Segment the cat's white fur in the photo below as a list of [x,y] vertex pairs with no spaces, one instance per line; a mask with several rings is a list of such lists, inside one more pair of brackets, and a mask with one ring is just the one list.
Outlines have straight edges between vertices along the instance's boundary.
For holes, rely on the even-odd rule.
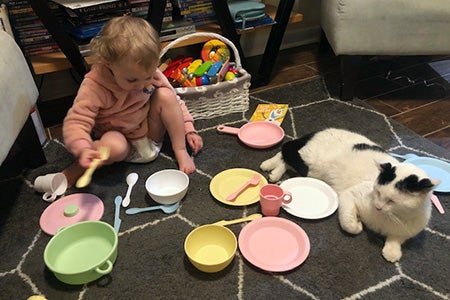
[[[297,151],[309,169],[307,176],[316,178],[324,181],[334,188],[339,198],[339,221],[342,229],[351,234],[359,234],[363,228],[363,224],[375,232],[384,235],[386,239],[382,252],[383,257],[390,262],[397,262],[401,257],[401,243],[421,232],[428,223],[431,213],[430,195],[432,187],[422,191],[411,193],[402,192],[394,186],[396,182],[412,174],[416,175],[420,180],[428,177],[424,171],[411,164],[401,162],[386,153],[372,150],[356,151],[351,150],[354,144],[365,144],[378,146],[363,135],[341,129],[330,128],[319,132],[304,146]],[[289,166],[285,162],[280,151],[273,157],[263,162],[260,166],[262,170],[270,172],[269,177],[270,182],[278,182]],[[380,173],[380,166],[385,163],[389,163],[395,167],[396,178],[390,183],[381,185],[377,184],[377,178]],[[438,185],[439,181],[429,179],[433,185]]]

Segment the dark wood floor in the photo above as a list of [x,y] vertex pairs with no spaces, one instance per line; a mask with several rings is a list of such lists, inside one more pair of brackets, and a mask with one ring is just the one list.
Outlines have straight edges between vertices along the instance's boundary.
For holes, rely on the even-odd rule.
[[[363,63],[356,91],[356,97],[367,102],[378,111],[391,117],[417,133],[444,147],[450,151],[450,83],[450,56],[421,56],[417,57],[368,57],[363,59]],[[339,74],[339,61],[331,51],[319,51],[318,43],[294,48],[280,51],[269,84],[265,86],[252,89],[252,92],[284,85],[288,83],[311,79],[320,76],[324,77],[332,97],[338,98]],[[51,138],[60,136],[60,126],[48,127],[48,133]],[[260,58],[256,57],[248,60],[250,66],[258,63]],[[439,65],[441,76],[431,66]]]
[[[450,151],[450,56],[416,56],[412,57],[370,57],[364,58],[356,92],[356,97],[367,102],[378,111],[391,117],[422,136],[427,138]],[[331,95],[335,98],[339,98],[339,59],[330,51],[320,51],[317,44],[309,45],[280,51],[272,76],[270,83],[263,87],[252,89],[252,92],[313,78],[323,76]],[[257,58],[248,61],[250,65],[254,64]],[[442,75],[435,71],[437,65]]]

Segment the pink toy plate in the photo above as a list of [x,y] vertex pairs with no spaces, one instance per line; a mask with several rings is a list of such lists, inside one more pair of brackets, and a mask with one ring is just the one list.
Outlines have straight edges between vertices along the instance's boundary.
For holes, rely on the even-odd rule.
[[237,135],[241,142],[248,146],[252,148],[261,149],[268,148],[273,146],[279,143],[283,140],[285,134],[283,129],[278,125],[272,122],[262,121],[255,121],[244,124],[241,128],[238,128],[220,125],[216,128],[218,132]]
[[265,217],[248,223],[242,230],[239,235],[239,249],[243,256],[253,265],[263,270],[271,272],[282,272],[291,270],[303,263],[309,255],[310,249],[310,241],[305,231],[295,223],[289,220],[277,217]]
[[104,211],[104,205],[100,198],[92,194],[84,193],[78,193],[66,196],[54,202],[45,209],[40,218],[40,226],[43,231],[49,235],[53,235],[62,227],[71,225],[81,221],[92,220],[100,220]]

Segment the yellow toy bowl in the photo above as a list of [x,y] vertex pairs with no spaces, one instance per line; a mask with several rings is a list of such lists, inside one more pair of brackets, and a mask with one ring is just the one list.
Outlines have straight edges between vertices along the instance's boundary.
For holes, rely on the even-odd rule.
[[192,264],[201,271],[209,273],[219,272],[228,266],[234,258],[237,248],[237,239],[233,232],[228,228],[218,225],[209,224],[201,226],[195,229],[186,237],[184,245],[185,252]]

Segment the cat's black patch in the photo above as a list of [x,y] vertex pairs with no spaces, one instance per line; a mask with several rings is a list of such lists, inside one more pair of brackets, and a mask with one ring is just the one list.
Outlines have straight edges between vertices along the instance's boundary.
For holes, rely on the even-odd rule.
[[431,181],[427,178],[419,181],[417,176],[415,175],[409,175],[409,176],[399,181],[395,184],[395,187],[399,190],[403,192],[419,192],[424,190],[428,190],[432,188],[434,186]]
[[393,167],[390,163],[380,164],[381,170],[381,171],[378,177],[378,184],[381,185],[385,185],[394,180],[396,176],[395,172],[396,168],[394,165]]
[[312,139],[316,132],[314,132],[309,134],[305,135],[298,139],[284,143],[281,150],[284,161],[298,172],[302,176],[306,177],[308,175],[309,167],[305,163],[299,154],[299,150],[303,147]]
[[377,145],[371,145],[364,143],[358,143],[360,144],[356,144],[353,146],[353,150],[363,151],[366,150],[370,150],[379,152],[384,153],[386,153],[386,151],[381,147]]

